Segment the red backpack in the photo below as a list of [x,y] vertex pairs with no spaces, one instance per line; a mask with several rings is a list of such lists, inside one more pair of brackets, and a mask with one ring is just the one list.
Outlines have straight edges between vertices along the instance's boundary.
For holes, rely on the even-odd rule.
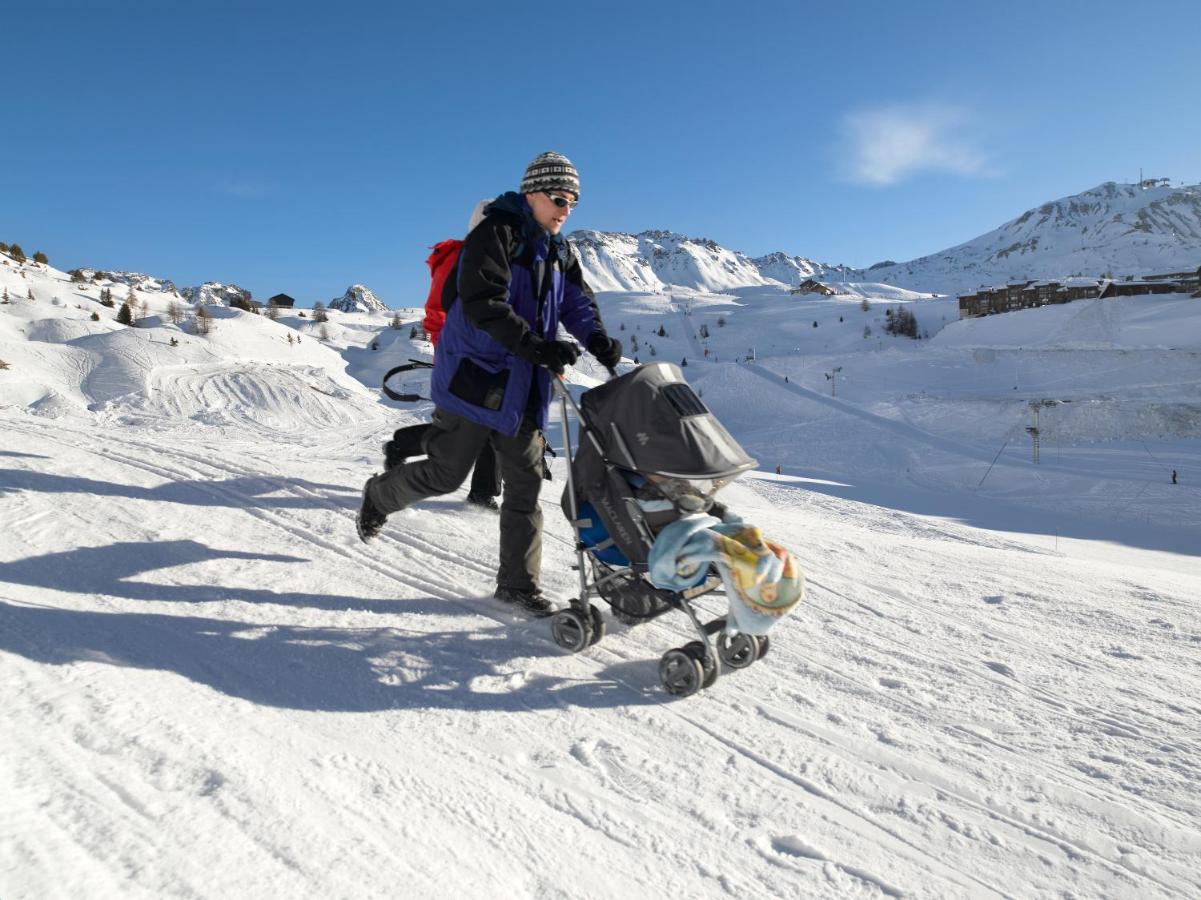
[[447,239],[436,244],[427,260],[431,273],[431,285],[424,308],[423,328],[432,344],[436,347],[439,334],[444,324],[446,314],[442,304],[442,298],[447,279],[454,270],[464,242],[458,239]]

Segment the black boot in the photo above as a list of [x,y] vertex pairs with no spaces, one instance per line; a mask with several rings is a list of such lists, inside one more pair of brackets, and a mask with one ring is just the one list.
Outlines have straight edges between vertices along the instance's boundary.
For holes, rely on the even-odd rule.
[[467,503],[481,507],[493,511],[499,511],[499,506],[495,498],[491,496],[481,495],[473,493],[469,493],[466,498]]
[[379,535],[386,521],[387,516],[378,509],[372,501],[369,494],[369,489],[371,485],[378,476],[374,476],[366,481],[363,489],[361,506],[356,516],[356,527],[359,538],[365,543],[373,539]]
[[526,611],[538,616],[547,615],[553,611],[553,607],[538,588],[531,591],[502,586],[498,586],[495,591],[494,598],[511,605],[518,606]]

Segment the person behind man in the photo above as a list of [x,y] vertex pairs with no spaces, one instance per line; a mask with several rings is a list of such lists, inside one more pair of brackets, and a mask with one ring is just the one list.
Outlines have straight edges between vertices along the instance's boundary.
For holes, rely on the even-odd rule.
[[[457,240],[444,240],[435,245],[427,262],[431,272],[431,284],[424,308],[423,329],[436,354],[437,343],[445,320],[444,302],[452,302],[457,294],[453,280],[448,277],[454,259],[463,244]],[[495,511],[499,509],[495,498],[500,494],[501,478],[498,460],[490,442],[484,442],[473,468],[467,503]],[[389,470],[406,462],[408,458],[424,455],[425,442],[433,426],[426,422],[396,429],[391,439],[384,444],[384,469]],[[467,235],[483,221],[485,210],[491,201],[485,200],[478,203],[469,220]]]
[[613,369],[621,359],[621,343],[608,335],[575,253],[560,232],[581,194],[578,172],[566,157],[550,151],[535,158],[525,170],[519,191],[502,194],[488,208],[483,222],[468,234],[457,263],[455,298],[443,294],[446,319],[435,358],[431,390],[436,407],[423,461],[401,465],[367,480],[356,524],[361,540],[377,537],[390,514],[424,498],[453,491],[461,485],[484,443],[491,441],[500,461],[503,482],[496,598],[541,614],[552,608],[539,587],[542,540],[542,513],[537,502],[542,480],[543,433],[551,391],[550,379],[579,359],[576,343],[556,338],[560,322],[602,365]]

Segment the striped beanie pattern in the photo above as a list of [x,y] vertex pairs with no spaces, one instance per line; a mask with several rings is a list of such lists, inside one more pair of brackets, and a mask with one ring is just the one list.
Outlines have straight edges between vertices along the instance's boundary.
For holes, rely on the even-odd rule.
[[539,155],[527,166],[520,187],[520,192],[524,194],[558,190],[573,193],[578,201],[580,194],[579,174],[569,159],[559,153],[548,151]]

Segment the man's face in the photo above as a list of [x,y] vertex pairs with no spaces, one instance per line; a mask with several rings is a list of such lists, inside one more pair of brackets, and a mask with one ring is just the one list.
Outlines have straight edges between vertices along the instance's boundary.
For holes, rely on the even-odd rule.
[[[572,205],[576,202],[576,197],[571,192],[562,190],[526,194],[525,198],[531,207],[533,216],[538,223],[552,235],[557,235],[571,212]],[[552,198],[559,198],[566,202],[561,206],[557,205]]]

